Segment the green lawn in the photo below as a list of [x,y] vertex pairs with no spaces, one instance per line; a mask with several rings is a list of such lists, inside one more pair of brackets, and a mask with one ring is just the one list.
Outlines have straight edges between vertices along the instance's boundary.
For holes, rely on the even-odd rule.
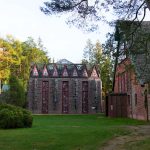
[[47,115],[43,116],[39,115],[40,116],[34,116],[33,128],[15,129],[4,130],[0,129],[0,150],[97,150],[108,140],[114,136],[124,135],[129,133],[128,131],[124,130],[123,125],[135,125],[144,124],[144,122],[135,120],[127,119],[115,119],[107,118],[101,115]]

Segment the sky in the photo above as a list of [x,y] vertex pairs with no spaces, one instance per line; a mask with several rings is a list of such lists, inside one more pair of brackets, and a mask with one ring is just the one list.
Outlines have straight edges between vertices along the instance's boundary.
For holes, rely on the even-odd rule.
[[[106,40],[105,35],[110,31],[112,31],[108,25],[101,22],[100,28],[99,32],[88,33],[84,33],[84,32],[74,27],[70,27],[65,23],[64,18],[52,16],[47,16],[43,14],[40,10],[40,6],[43,6],[43,2],[46,0],[0,0],[0,37],[5,38],[7,34],[8,35],[11,35],[17,39],[21,41],[23,41],[27,40],[27,37],[33,37],[36,41],[39,37],[43,40],[42,41],[48,52],[48,56],[52,58],[56,61],[57,61],[64,58],[74,63],[80,63],[81,60],[83,56],[83,50],[85,46],[88,39],[91,39],[94,44],[98,39],[102,44]],[[149,16],[148,19],[150,20]]]

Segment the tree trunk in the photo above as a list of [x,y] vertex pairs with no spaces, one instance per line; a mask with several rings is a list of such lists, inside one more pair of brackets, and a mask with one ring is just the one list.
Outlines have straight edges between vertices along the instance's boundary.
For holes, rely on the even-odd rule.
[[115,84],[115,79],[117,68],[119,55],[120,41],[121,40],[118,40],[117,49],[115,62],[114,69],[113,83],[112,91],[114,92]]

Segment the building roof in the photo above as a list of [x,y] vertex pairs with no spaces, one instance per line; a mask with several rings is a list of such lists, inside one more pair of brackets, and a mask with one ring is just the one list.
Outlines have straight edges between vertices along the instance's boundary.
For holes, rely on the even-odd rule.
[[137,78],[140,82],[142,84],[150,82],[150,55],[142,54],[137,54],[139,55],[130,56],[132,57],[131,61],[132,59],[132,64],[134,65],[137,77]]
[[66,59],[60,59],[60,60],[55,63],[58,64],[74,64]]
[[58,64],[58,61],[57,63],[43,64],[33,64],[31,67],[30,77],[50,77],[55,78],[53,77],[60,78],[64,77],[71,78],[86,78],[91,77],[98,78],[100,77],[99,72],[96,66],[94,65],[95,66],[86,68],[88,67],[84,64],[75,64],[71,63],[63,64],[65,63],[60,63],[60,60]]

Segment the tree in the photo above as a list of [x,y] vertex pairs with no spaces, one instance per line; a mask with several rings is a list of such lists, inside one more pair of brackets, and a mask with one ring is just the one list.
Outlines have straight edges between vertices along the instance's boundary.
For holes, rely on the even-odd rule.
[[11,75],[9,79],[10,90],[9,91],[7,94],[8,94],[9,98],[7,98],[6,102],[10,104],[12,104],[16,106],[25,107],[26,101],[26,94],[25,96],[26,90],[25,92],[26,88],[25,90],[23,83],[24,85],[24,83],[23,79],[19,79],[19,78],[13,75]]
[[93,61],[92,62],[93,56],[93,51],[94,45],[93,45],[91,40],[89,38],[86,43],[86,45],[83,51],[83,58],[82,63],[86,63],[84,64],[88,63],[92,63]]
[[103,97],[107,96],[106,95],[106,93],[110,92],[112,87],[112,67],[113,69],[112,61],[109,56],[109,55],[103,53],[103,49],[99,41],[96,42],[96,44],[91,44],[93,43],[89,40],[88,39],[87,44],[85,47],[83,57],[84,57],[82,63],[83,63],[87,64],[91,66],[95,64],[97,65],[99,70],[100,70],[100,74],[102,82],[102,85]]
[[[132,62],[133,65],[135,70],[136,70],[136,76],[140,83],[143,84],[150,82],[150,78],[149,74],[150,68],[149,64],[150,60],[150,22],[148,21],[138,22],[124,21],[120,21],[117,23],[117,27],[119,31],[120,41],[119,39],[120,45],[119,51],[121,52],[122,51],[126,57],[129,57]],[[140,27],[138,29],[137,27],[140,23]]]
[[30,73],[30,67],[31,63],[46,63],[50,60],[49,59],[46,52],[41,40],[41,38],[38,42],[38,45],[32,38],[28,38],[28,40],[24,42],[17,40],[11,36],[7,36],[7,38],[5,39],[0,38],[0,81],[5,82],[5,81],[9,82],[10,88],[9,92],[6,93],[9,98],[7,98],[7,102],[15,105],[24,106],[26,102],[26,100],[27,84],[29,79]]
[[139,16],[142,12],[143,18],[141,19],[142,21],[145,16],[147,8],[148,9],[150,10],[150,0],[129,0],[131,1],[125,0],[99,0],[51,0],[44,2],[44,7],[41,7],[41,11],[45,13],[47,15],[58,15],[56,14],[62,15],[65,13],[70,13],[70,17],[68,19],[67,23],[72,24],[73,24],[79,28],[81,28],[89,31],[93,31],[98,28],[98,24],[95,22],[101,20],[105,20],[104,11],[106,12],[110,10],[112,10],[117,14],[119,18],[117,19],[124,19],[122,20],[128,19],[139,20]]
[[29,64],[32,63],[40,63],[38,62],[43,63],[48,63],[49,59],[47,55],[47,53],[42,43],[41,39],[38,40],[38,44],[36,43],[32,37],[28,37],[28,39],[24,42],[22,44],[23,50],[24,48],[23,55],[26,56],[29,62]]
[[[105,52],[112,54],[112,55],[114,58],[114,75],[113,88],[114,90],[115,82],[115,74],[118,63],[119,62],[125,58],[129,58],[132,62],[132,64],[136,70],[136,76],[140,82],[141,83],[145,83],[150,81],[150,78],[148,73],[150,69],[149,67],[150,57],[150,45],[149,47],[150,41],[150,22],[148,21],[138,22],[140,21],[125,21],[119,20],[121,21],[117,21],[116,25],[116,29],[115,33],[109,34],[109,35],[105,44],[104,43],[104,48]],[[140,63],[137,64],[138,59],[141,60]]]
[[[4,39],[0,38],[0,83],[2,83],[4,81],[8,81],[9,79],[10,73],[14,66],[18,65],[18,58],[17,60],[18,56],[17,58],[18,55],[14,49],[13,48],[10,42],[10,38],[13,38],[10,36],[8,36],[7,39]],[[1,84],[0,86],[0,92],[1,90]]]

